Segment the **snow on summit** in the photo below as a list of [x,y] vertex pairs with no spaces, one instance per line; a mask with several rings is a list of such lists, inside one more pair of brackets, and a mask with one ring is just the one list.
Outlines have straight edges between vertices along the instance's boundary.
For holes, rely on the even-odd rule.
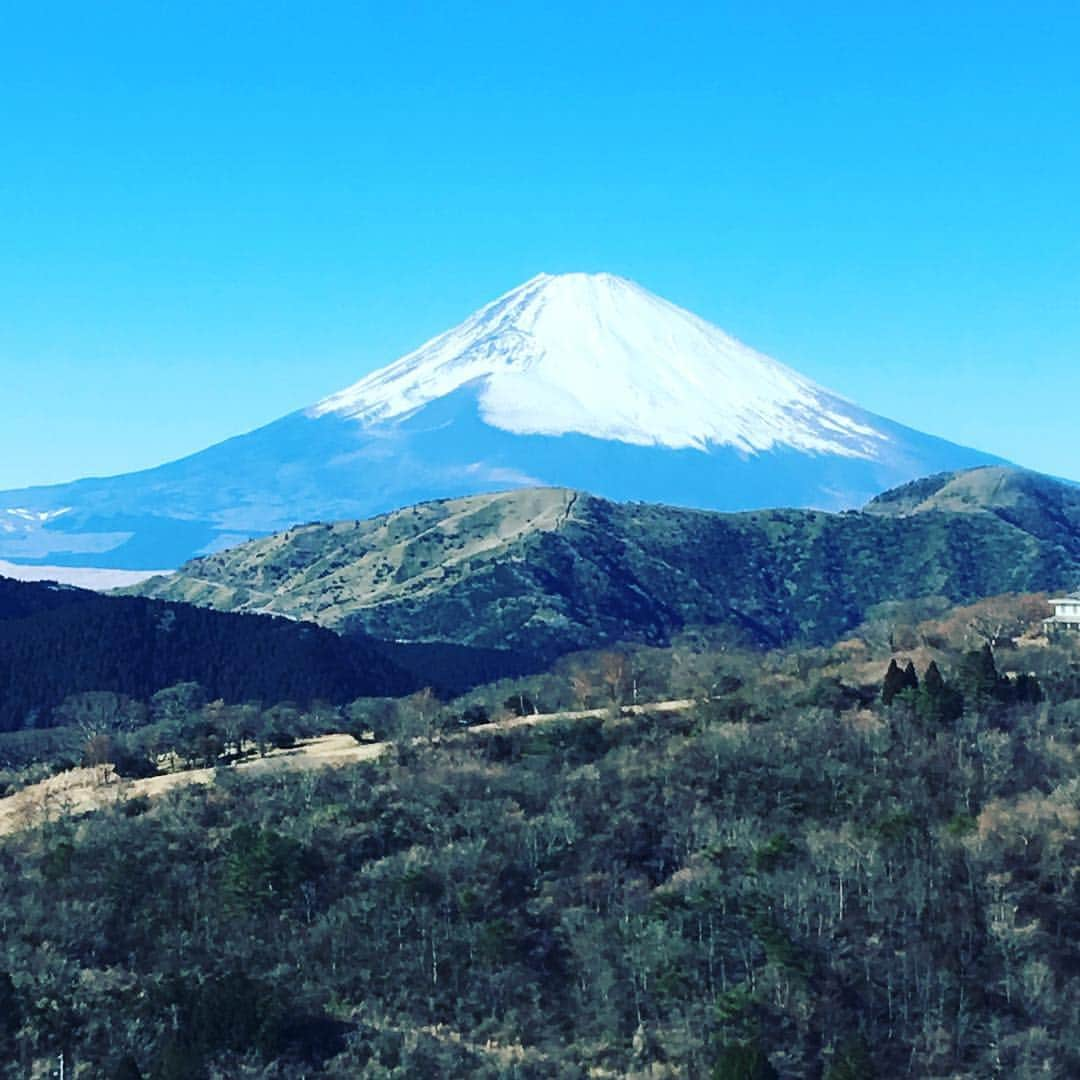
[[783,506],[846,509],[863,505],[876,494],[924,475],[1003,462],[865,411],[686,311],[617,276],[578,274],[536,276],[399,360],[311,407],[147,471],[0,493],[0,559],[26,565],[138,571],[167,567],[300,522],[359,519],[420,502],[530,486],[568,488],[612,499],[722,510]]
[[711,324],[623,278],[608,274],[571,273],[557,276],[541,274],[480,309],[460,324],[386,367],[318,403],[308,414],[315,417],[334,414],[371,426],[407,416],[429,403],[468,386],[476,391],[482,419],[491,426],[514,434],[555,435],[578,433],[635,445],[703,449],[725,445],[747,454],[782,446],[804,452],[873,459],[888,436],[865,423],[861,412],[793,370],[735,340]]

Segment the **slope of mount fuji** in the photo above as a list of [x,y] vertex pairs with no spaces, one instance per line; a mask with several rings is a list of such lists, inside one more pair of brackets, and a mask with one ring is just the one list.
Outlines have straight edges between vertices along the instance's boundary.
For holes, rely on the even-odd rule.
[[727,445],[748,454],[777,448],[873,459],[889,438],[844,403],[786,367],[750,349],[704,321],[628,281],[609,275],[570,274],[559,277],[541,275],[474,314],[464,323],[393,364],[317,404],[313,415],[344,415],[366,425],[395,420],[468,386],[475,387],[480,416],[489,426],[515,434],[559,436],[571,433],[632,445],[701,450]]
[[421,501],[530,486],[556,486],[590,491],[607,498],[726,510],[785,505],[837,509],[859,506],[877,492],[929,473],[994,463],[997,459],[876,417],[632,283],[608,274],[535,277],[397,362],[307,409],[178,461],[138,473],[0,494],[0,558],[25,563],[142,569],[166,566],[304,521],[364,517]]

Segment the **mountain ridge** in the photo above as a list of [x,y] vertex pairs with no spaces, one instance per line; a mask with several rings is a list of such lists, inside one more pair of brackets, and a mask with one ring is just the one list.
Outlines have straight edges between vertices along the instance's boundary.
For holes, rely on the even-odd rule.
[[607,275],[560,275],[532,279],[392,364],[312,406],[191,455],[141,472],[0,493],[0,558],[16,562],[136,570],[159,569],[306,521],[363,517],[428,500],[533,486],[562,486],[603,496],[725,511],[780,505],[837,509],[859,506],[877,492],[926,474],[1001,460],[873,415],[638,285]]
[[995,514],[936,511],[910,515],[784,509],[730,514],[639,503],[619,503],[564,489],[531,489],[422,504],[363,521],[307,525],[193,562],[169,578],[149,580],[134,591],[231,610],[274,611],[381,638],[497,646],[551,654],[624,640],[662,643],[691,626],[725,626],[762,645],[831,641],[851,630],[877,602],[942,595],[957,603],[1005,592],[1034,592],[1074,585],[1080,578],[1080,502],[1070,502],[1059,533],[1033,530]]

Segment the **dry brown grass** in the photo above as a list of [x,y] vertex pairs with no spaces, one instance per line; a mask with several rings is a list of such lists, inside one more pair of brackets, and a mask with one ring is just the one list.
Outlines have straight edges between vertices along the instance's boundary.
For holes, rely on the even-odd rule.
[[[0,836],[14,833],[60,816],[86,813],[142,796],[154,798],[181,787],[212,784],[219,769],[213,768],[186,769],[139,780],[123,780],[110,765],[100,767],[69,770],[24,788],[0,801]],[[223,768],[229,771],[256,773],[323,768],[374,760],[388,749],[389,743],[359,743],[349,734],[333,733],[300,741],[293,748],[273,750],[262,756],[254,756]],[[474,727],[458,736],[465,738],[561,721],[610,716],[610,709],[591,709],[503,719]],[[649,712],[675,712],[690,708],[695,703],[691,698],[622,708],[623,715],[634,716]]]

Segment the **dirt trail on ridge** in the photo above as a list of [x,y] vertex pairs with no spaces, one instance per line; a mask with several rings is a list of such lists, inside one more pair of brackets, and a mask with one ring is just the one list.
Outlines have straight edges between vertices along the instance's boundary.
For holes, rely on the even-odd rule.
[[[212,784],[220,771],[257,774],[338,766],[377,759],[393,744],[385,742],[359,743],[350,734],[334,733],[299,741],[293,748],[272,750],[263,756],[246,759],[232,765],[183,770],[139,780],[127,780],[117,776],[112,766],[68,770],[0,799],[0,836],[9,835],[58,816],[87,813],[139,797],[156,797],[179,787]],[[445,741],[477,737],[556,722],[600,718],[611,714],[611,708],[599,708],[529,715],[484,723],[441,738]],[[693,698],[621,707],[621,716],[684,711],[694,704]]]

